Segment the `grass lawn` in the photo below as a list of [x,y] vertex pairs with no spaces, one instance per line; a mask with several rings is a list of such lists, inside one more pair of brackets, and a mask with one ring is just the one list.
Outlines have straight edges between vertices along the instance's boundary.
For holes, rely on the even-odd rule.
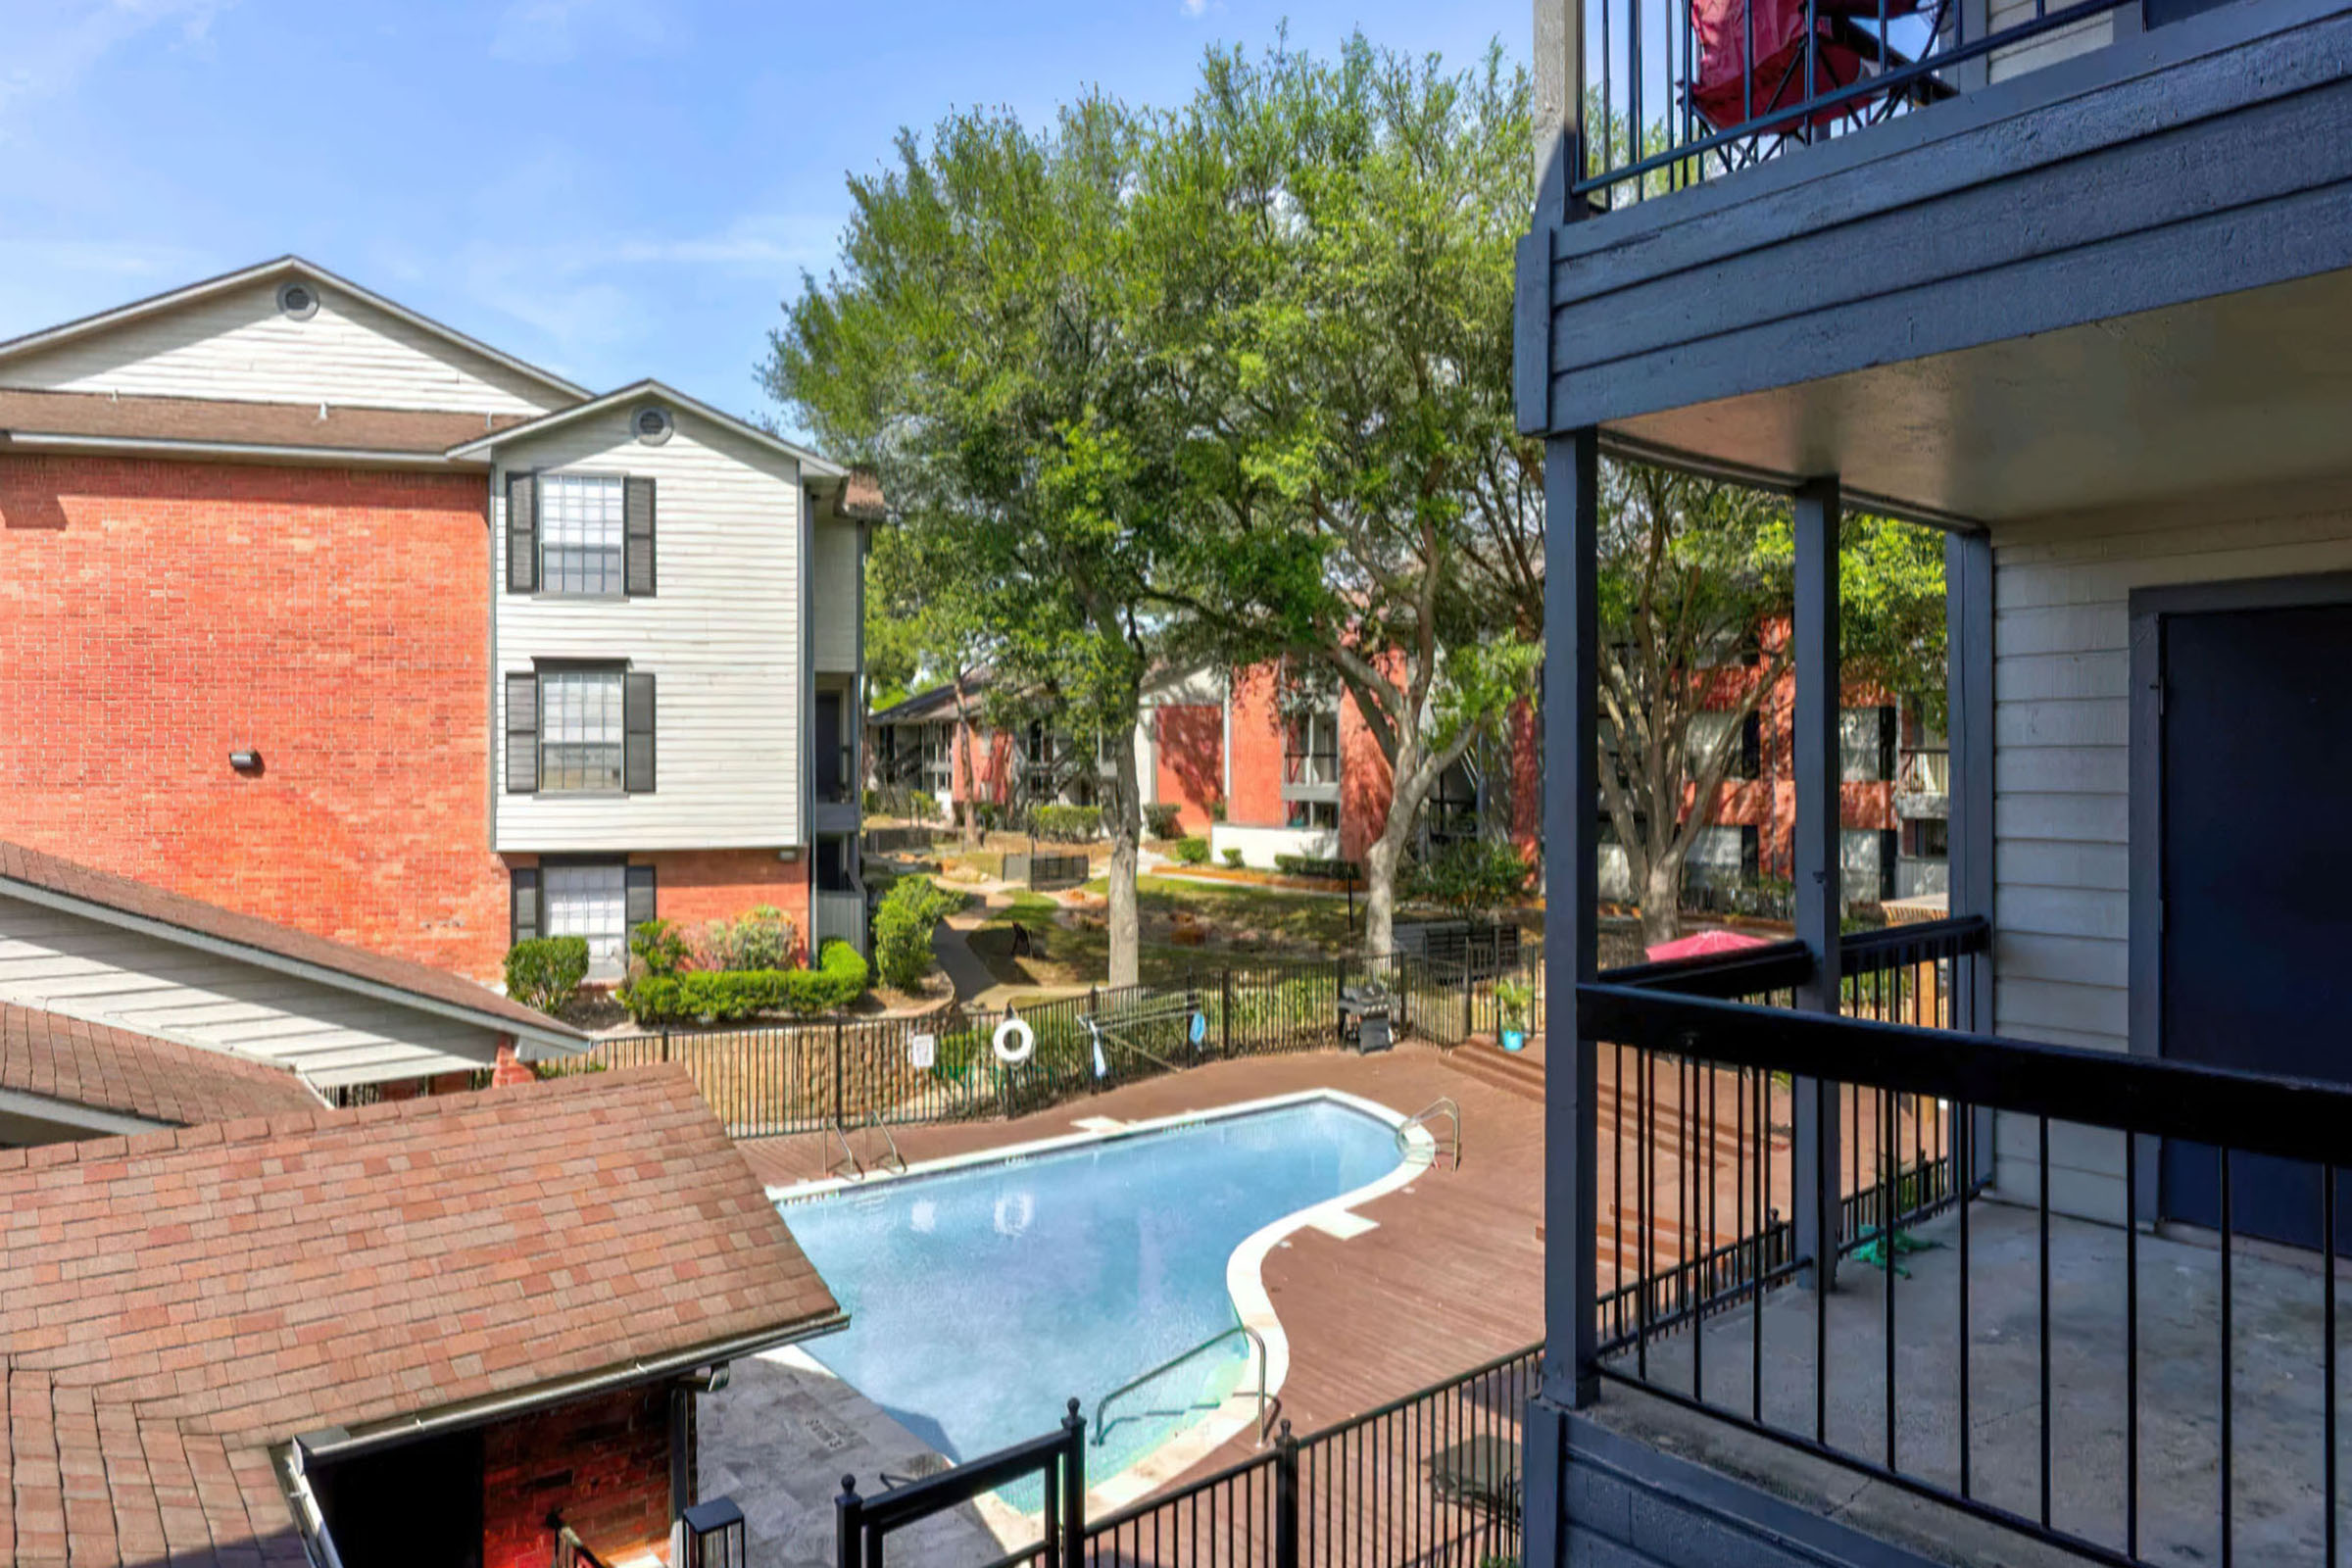
[[[1179,980],[1191,970],[1262,957],[1318,957],[1352,953],[1360,940],[1361,895],[1350,924],[1348,901],[1236,885],[1208,885],[1172,878],[1145,876],[1138,883],[1143,928],[1142,972],[1148,984]],[[1098,901],[1072,911],[1044,895],[1021,892],[970,936],[970,945],[999,983],[1028,987],[1071,987],[1102,982],[1107,973],[1106,911]],[[1014,953],[1016,924],[1026,931],[1028,952]],[[1083,890],[1101,900],[1106,881],[1098,878]]]

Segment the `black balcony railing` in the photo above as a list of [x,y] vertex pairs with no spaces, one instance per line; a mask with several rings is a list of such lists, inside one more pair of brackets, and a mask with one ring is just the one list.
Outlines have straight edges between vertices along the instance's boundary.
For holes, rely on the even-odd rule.
[[1666,192],[1891,118],[1982,83],[1990,59],[2066,29],[2086,26],[2132,0],[2042,0],[1973,8],[1956,0],[1594,0],[1584,12],[1588,70],[1577,128],[1585,165],[1574,191],[1609,207]]
[[[1578,991],[1579,1033],[1597,1045],[1600,1094],[1583,1131],[1597,1142],[1596,1362],[1591,1370],[1816,1461],[1829,1461],[2097,1563],[2338,1561],[2337,1170],[2352,1149],[2352,1089],[1979,1034],[1973,972],[1985,942],[1982,921],[1946,921],[1869,934],[1842,952],[1841,1018],[1786,1006],[1814,979],[1796,945],[1609,974]],[[2219,1233],[2147,1232],[2154,1215],[2159,1148],[2166,1171],[2196,1167],[2214,1202]],[[2275,1207],[2282,1191],[2306,1200],[2312,1231],[2299,1257],[2240,1244],[2256,1196]],[[1803,1184],[1815,1168],[1837,1181],[1830,1258],[1812,1256],[1794,1213],[1821,1195]],[[1835,1290],[1798,1288],[1834,1274]]]

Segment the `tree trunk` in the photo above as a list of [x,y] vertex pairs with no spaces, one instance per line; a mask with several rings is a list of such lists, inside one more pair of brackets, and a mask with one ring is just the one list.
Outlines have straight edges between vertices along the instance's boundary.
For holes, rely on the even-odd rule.
[[1380,837],[1367,846],[1365,854],[1366,888],[1363,952],[1368,960],[1383,960],[1394,949],[1394,925],[1396,874],[1402,856],[1404,830],[1409,821],[1393,811]]
[[[1141,834],[1140,791],[1134,745],[1115,746],[1114,801],[1108,816],[1112,847],[1107,881],[1108,983],[1114,987],[1136,984],[1140,978],[1140,918],[1137,882]],[[1131,714],[1127,732],[1131,737],[1135,720]]]
[[960,671],[954,682],[957,723],[957,771],[960,775],[960,788],[953,790],[958,814],[962,845],[968,851],[977,848],[977,819],[972,753],[973,735],[962,677]]
[[1661,854],[1650,857],[1641,893],[1642,931],[1644,949],[1676,940],[1681,934],[1679,906],[1680,858]]

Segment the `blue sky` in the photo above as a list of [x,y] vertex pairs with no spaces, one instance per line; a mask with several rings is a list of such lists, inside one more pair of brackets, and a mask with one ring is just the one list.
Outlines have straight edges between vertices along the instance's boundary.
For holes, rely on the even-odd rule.
[[651,373],[731,412],[771,412],[753,375],[782,299],[830,262],[845,210],[844,174],[879,168],[900,125],[927,126],[949,106],[1006,105],[1034,121],[1091,82],[1139,104],[1180,101],[1210,42],[1269,43],[1287,20],[1293,41],[1326,51],[1357,24],[1378,43],[1468,63],[1494,38],[1524,59],[1531,21],[1527,0],[1087,0],[716,5],[642,0],[492,0],[479,4],[152,0],[0,0],[0,339],[286,252],[296,252],[472,334],[600,390]]

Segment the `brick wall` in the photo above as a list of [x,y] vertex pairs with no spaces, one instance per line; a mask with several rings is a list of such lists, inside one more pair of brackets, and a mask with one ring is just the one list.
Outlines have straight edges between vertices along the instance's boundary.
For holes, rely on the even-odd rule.
[[1156,760],[1154,790],[1157,803],[1178,805],[1180,825],[1189,833],[1206,833],[1212,821],[1210,803],[1223,799],[1224,714],[1220,705],[1168,705],[1153,710]]
[[1340,725],[1341,767],[1341,857],[1362,864],[1367,847],[1385,831],[1393,791],[1393,776],[1389,761],[1352,694],[1342,694]]
[[1277,701],[1277,680],[1274,666],[1268,664],[1238,672],[1232,683],[1232,724],[1230,737],[1232,793],[1227,816],[1236,824],[1280,827],[1287,821],[1281,791],[1285,732]]
[[[507,878],[487,847],[487,546],[483,480],[477,476],[0,455],[0,836],[286,924],[479,978],[496,977],[508,939]],[[232,771],[228,754],[251,747],[265,760],[258,775]]]
[[492,1426],[485,1431],[483,1446],[483,1568],[547,1568],[555,1539],[544,1521],[556,1509],[589,1549],[608,1562],[653,1549],[666,1561],[670,1514],[669,1470],[669,1399],[666,1388],[655,1387],[598,1396]]

